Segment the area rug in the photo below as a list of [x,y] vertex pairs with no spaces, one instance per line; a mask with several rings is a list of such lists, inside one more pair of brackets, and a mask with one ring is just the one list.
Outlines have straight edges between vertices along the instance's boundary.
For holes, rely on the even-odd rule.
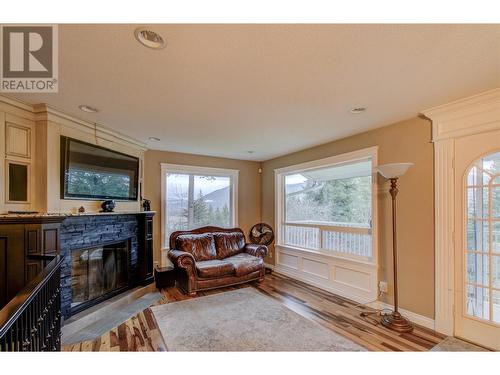
[[432,348],[431,351],[488,351],[486,349],[464,341],[454,337],[446,337],[444,340]]
[[264,295],[252,288],[247,288],[151,307],[168,350],[173,351],[365,351],[365,349],[348,339],[294,312],[272,298]]

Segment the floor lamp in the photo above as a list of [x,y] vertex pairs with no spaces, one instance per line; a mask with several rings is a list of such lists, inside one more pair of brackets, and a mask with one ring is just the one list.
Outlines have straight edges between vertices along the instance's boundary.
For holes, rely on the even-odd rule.
[[398,289],[397,266],[397,243],[396,220],[396,199],[398,192],[397,183],[399,177],[403,176],[414,163],[392,163],[378,166],[377,171],[385,178],[390,180],[391,186],[390,191],[389,191],[392,198],[392,225],[393,247],[393,264],[394,286],[394,310],[392,313],[382,315],[381,324],[386,327],[399,332],[410,332],[414,329],[412,323],[401,315],[398,310]]

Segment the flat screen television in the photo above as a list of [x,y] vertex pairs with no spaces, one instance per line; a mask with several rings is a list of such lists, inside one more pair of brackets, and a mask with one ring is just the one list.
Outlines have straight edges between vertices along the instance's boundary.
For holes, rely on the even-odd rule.
[[67,137],[61,136],[61,199],[112,200],[136,201],[138,196],[138,184],[139,162],[138,158],[91,144]]

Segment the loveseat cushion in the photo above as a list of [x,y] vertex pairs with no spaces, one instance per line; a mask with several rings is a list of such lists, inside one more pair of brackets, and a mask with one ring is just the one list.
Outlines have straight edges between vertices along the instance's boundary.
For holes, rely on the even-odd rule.
[[199,277],[204,278],[210,278],[221,277],[227,275],[234,274],[235,267],[229,262],[222,260],[209,260],[196,263],[196,267]]
[[233,232],[228,233],[224,232],[218,232],[213,234],[214,238],[217,255],[217,259],[224,259],[242,252],[245,246],[245,238],[242,232]]
[[262,258],[256,257],[246,253],[241,253],[224,259],[224,261],[229,263],[234,266],[235,274],[237,277],[246,275],[255,271],[261,270],[264,266]]
[[176,249],[182,251],[191,253],[197,262],[199,261],[212,260],[216,258],[216,252],[214,238],[211,233],[206,233],[202,234],[187,234],[179,235],[176,240]]

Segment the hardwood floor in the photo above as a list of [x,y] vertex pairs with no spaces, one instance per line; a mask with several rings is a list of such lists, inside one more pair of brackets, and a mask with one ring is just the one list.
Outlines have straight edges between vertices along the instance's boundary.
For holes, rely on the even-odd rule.
[[[164,304],[245,287],[254,287],[262,293],[281,302],[295,312],[332,330],[346,337],[372,351],[427,351],[444,339],[444,336],[426,328],[417,326],[412,333],[401,334],[387,329],[376,323],[378,319],[365,319],[360,317],[360,311],[371,311],[371,309],[357,306],[357,303],[290,278],[274,273],[267,276],[263,283],[247,284],[200,293],[195,297],[189,297],[183,294],[176,288],[170,288],[162,290],[163,297],[156,304]],[[64,351],[163,351],[167,350],[151,310],[148,308],[102,336],[94,341],[87,341],[62,347]]]

